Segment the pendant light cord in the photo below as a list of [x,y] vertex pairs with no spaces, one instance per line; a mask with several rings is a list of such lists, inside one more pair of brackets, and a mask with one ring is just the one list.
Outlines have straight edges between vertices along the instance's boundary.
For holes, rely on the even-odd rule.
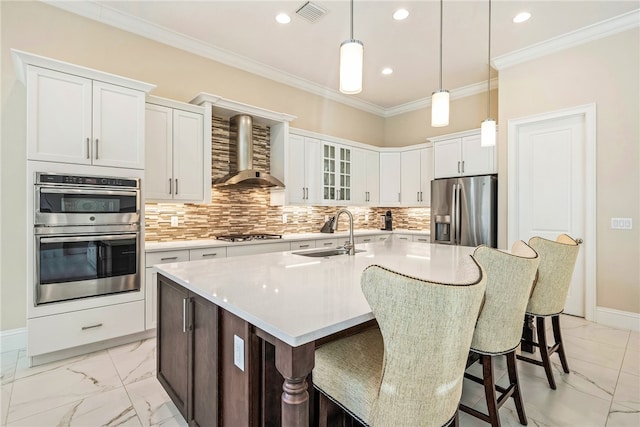
[[489,9],[488,42],[488,75],[487,84],[488,88],[487,93],[487,118],[490,118],[490,81],[491,67],[490,63],[491,53],[491,0],[489,0]]
[[350,39],[352,40],[354,39],[353,32],[353,6],[354,2],[355,1],[351,0],[350,9]]
[[439,84],[439,88],[441,92],[442,90],[442,71],[443,65],[442,54],[443,48],[442,50],[443,28],[443,0],[440,0],[440,54],[440,67]]

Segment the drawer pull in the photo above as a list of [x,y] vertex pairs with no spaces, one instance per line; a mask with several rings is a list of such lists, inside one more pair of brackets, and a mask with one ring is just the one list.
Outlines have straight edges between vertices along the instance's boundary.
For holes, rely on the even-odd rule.
[[300,249],[309,248],[310,245],[308,244],[302,244],[304,245],[299,245],[299,247]]
[[102,322],[97,324],[89,326],[85,326],[81,327],[81,330],[87,330],[97,328],[103,326]]
[[177,255],[172,257],[165,257],[161,258],[161,261],[174,260],[178,259]]
[[206,253],[202,254],[202,257],[208,257],[217,256],[217,253]]
[[331,242],[324,242],[323,245],[326,246],[331,246],[334,244]]
[[367,239],[363,239],[363,242],[371,242],[371,239],[369,238],[365,238]]

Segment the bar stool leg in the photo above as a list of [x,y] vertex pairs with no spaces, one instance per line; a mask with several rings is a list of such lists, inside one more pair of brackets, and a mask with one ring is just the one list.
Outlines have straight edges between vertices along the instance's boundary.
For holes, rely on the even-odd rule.
[[549,349],[546,337],[545,322],[545,318],[542,316],[537,316],[537,328],[538,342],[542,360],[543,367],[544,367],[549,384],[551,389],[556,389],[556,385],[553,374],[552,370],[552,366],[550,360],[550,356]]
[[557,350],[563,369],[565,373],[570,373],[565,353],[564,351],[564,347],[561,334],[560,325],[560,315],[556,315],[551,318],[552,322],[553,332],[555,341],[557,346]]
[[519,382],[516,363],[516,355],[514,351],[506,354],[508,373],[510,383],[514,387],[512,396],[515,404],[519,420],[522,425],[527,425],[527,420],[522,399]]

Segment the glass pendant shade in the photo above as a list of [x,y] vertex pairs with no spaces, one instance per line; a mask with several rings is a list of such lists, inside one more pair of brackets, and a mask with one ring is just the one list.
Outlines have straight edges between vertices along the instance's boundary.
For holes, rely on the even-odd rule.
[[432,109],[431,124],[432,127],[441,127],[449,125],[449,101],[450,95],[448,90],[444,90],[440,90],[432,93],[431,106]]
[[480,143],[481,147],[488,147],[496,145],[496,121],[491,118],[486,118],[481,124],[481,139]]
[[362,91],[363,57],[364,48],[362,41],[350,39],[343,42],[340,47],[340,92],[347,94],[356,94]]

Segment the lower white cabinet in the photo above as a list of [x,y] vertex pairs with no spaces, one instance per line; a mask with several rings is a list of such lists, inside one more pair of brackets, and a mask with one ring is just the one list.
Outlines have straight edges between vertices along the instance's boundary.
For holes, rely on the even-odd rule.
[[359,236],[355,237],[355,244],[372,243],[377,242],[384,241],[389,237],[386,233],[381,235],[361,236]]
[[314,240],[305,240],[301,241],[297,241],[291,242],[291,250],[300,250],[316,248],[316,241]]
[[157,252],[150,252],[146,253],[145,286],[146,291],[145,300],[145,329],[155,329],[157,325],[157,273],[153,266],[159,264],[175,262],[190,261],[190,250],[182,249],[184,250],[177,250]]
[[278,242],[276,243],[270,243],[250,245],[232,246],[227,247],[227,256],[230,257],[235,256],[250,255],[266,253],[286,251],[290,250],[290,242]]
[[227,257],[227,247],[211,247],[209,248],[205,248],[191,249],[189,252],[189,261],[210,259],[225,258]]
[[101,307],[36,318],[27,319],[28,335],[28,356],[31,357],[66,349],[141,332],[145,331],[145,302],[141,300],[132,302]]

